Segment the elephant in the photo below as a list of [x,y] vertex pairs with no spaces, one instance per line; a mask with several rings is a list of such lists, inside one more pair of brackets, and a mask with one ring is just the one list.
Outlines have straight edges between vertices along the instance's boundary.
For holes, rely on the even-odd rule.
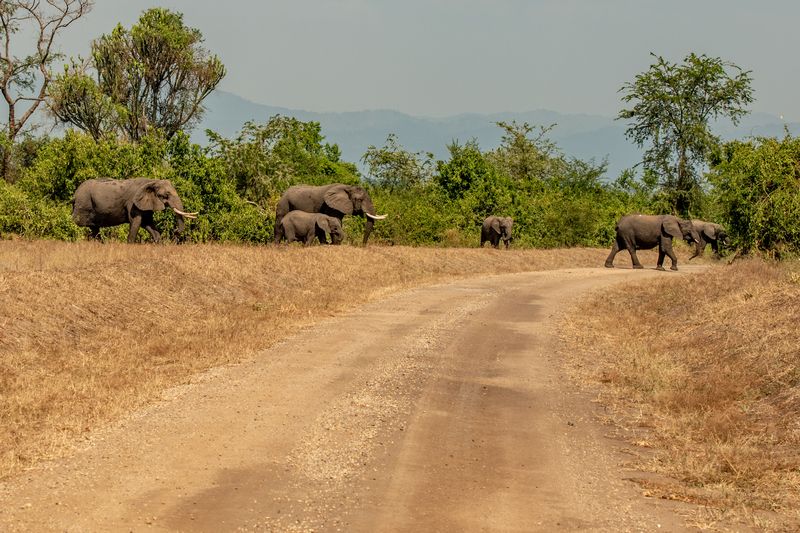
[[316,236],[321,244],[327,244],[326,233],[331,235],[331,244],[338,245],[343,241],[344,233],[340,219],[319,213],[308,213],[298,210],[293,210],[284,216],[280,222],[281,232],[288,243],[300,241],[306,246],[310,245]]
[[699,239],[696,245],[695,253],[689,258],[690,260],[703,254],[707,244],[711,244],[712,249],[715,256],[719,257],[719,244],[727,246],[731,243],[726,231],[721,225],[696,219],[692,219],[692,224],[699,235]]
[[643,268],[636,255],[636,249],[650,249],[658,247],[659,253],[656,270],[664,270],[663,264],[665,256],[669,256],[672,262],[671,270],[678,270],[676,257],[672,248],[672,238],[686,239],[689,243],[699,241],[699,235],[689,220],[683,220],[671,215],[645,215],[637,214],[623,216],[616,225],[616,237],[610,253],[605,262],[605,267],[613,268],[613,261],[617,253],[622,249],[627,249],[631,256],[633,268],[638,269]]
[[508,249],[512,236],[513,219],[509,217],[488,216],[483,222],[481,233],[481,248],[486,241],[490,242],[493,248],[498,248],[501,238],[505,244],[505,248]]
[[345,215],[359,215],[367,217],[362,244],[366,245],[375,220],[385,219],[387,215],[376,215],[374,206],[368,192],[359,186],[334,183],[321,186],[302,185],[292,186],[283,193],[276,207],[276,215],[274,241],[277,245],[283,237],[281,220],[292,210],[298,210],[310,213],[321,213],[336,218],[341,222]]
[[154,225],[153,216],[154,211],[160,211],[168,207],[175,213],[177,222],[175,234],[179,236],[185,229],[184,219],[195,219],[198,213],[184,212],[182,202],[172,183],[168,180],[141,178],[119,179],[101,178],[87,180],[80,184],[74,193],[72,217],[77,226],[90,228],[89,239],[98,239],[100,228],[129,223],[130,229],[127,241],[131,243],[136,241],[138,231],[141,226],[149,232],[154,242],[160,242],[160,233]]

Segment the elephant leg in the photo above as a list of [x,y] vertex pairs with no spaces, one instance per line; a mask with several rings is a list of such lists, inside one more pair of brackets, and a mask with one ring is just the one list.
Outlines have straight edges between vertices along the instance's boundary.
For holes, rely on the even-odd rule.
[[90,226],[90,232],[87,237],[87,240],[100,240],[100,227],[98,226]]
[[660,251],[659,255],[660,259],[659,264],[663,270],[663,263],[664,255],[668,256],[671,260],[671,265],[670,269],[674,271],[678,271],[677,262],[677,258],[673,250],[672,245],[672,238],[662,237],[662,244],[660,247]]
[[313,242],[316,235],[314,231],[308,231],[305,235],[303,239],[303,246],[310,246]]
[[620,250],[619,240],[615,240],[609,255],[606,260],[604,266],[607,268],[613,268],[613,262],[615,257]]
[[663,249],[659,248],[659,254],[657,262],[656,270],[660,270],[663,271],[664,269],[663,264],[665,256],[665,251],[664,253]]
[[298,240],[296,234],[294,227],[285,227],[281,224],[281,231],[282,237],[285,237],[287,244]]
[[150,235],[154,243],[159,243],[160,241],[160,232],[152,225],[151,225],[144,226],[144,229],[147,230]]
[[141,225],[142,219],[141,215],[131,217],[130,223],[130,227],[129,234],[127,242],[130,243],[135,243],[137,237],[138,231]]
[[508,249],[509,247],[510,241],[511,240],[507,239],[503,242],[505,243],[505,248]]
[[142,226],[150,235],[154,243],[160,243],[160,232],[156,228],[151,214],[145,214],[142,218]]
[[644,269],[638,258],[636,251],[636,245],[635,241],[631,238],[623,241],[627,250],[631,256],[632,264],[632,269]]
[[710,243],[713,252],[716,257],[718,257],[720,256],[719,251],[719,246],[717,241],[713,241]]
[[327,237],[325,231],[317,227],[316,232],[316,236],[320,243],[324,245],[328,244]]

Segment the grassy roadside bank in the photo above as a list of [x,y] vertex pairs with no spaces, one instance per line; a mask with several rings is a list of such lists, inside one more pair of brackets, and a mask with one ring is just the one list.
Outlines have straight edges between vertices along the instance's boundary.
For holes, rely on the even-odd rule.
[[755,259],[717,267],[687,279],[665,278],[600,292],[578,306],[564,320],[565,349],[578,376],[597,387],[601,402],[609,407],[614,422],[632,442],[646,449],[636,466],[658,475],[642,479],[645,490],[654,496],[703,504],[707,512],[696,518],[698,527],[713,527],[714,517],[734,519],[759,530],[796,531],[800,526],[800,309],[800,279],[796,265],[778,265]]
[[9,476],[44,459],[64,454],[95,429],[157,398],[164,389],[189,381],[193,375],[216,366],[244,360],[304,325],[407,287],[466,276],[601,265],[608,251],[597,249],[541,250],[444,249],[392,247],[254,247],[211,245],[158,246],[40,241],[0,241],[0,396],[0,477]]

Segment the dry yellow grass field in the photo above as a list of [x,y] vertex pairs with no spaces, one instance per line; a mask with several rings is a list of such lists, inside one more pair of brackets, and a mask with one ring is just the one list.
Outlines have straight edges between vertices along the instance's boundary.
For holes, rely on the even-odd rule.
[[800,311],[800,280],[795,265],[777,265],[754,259],[716,267],[692,277],[689,284],[666,278],[602,292],[583,304],[564,322],[564,336],[577,373],[597,385],[601,401],[610,407],[614,424],[643,450],[637,466],[654,474],[640,481],[650,495],[704,504],[706,510],[695,518],[699,526],[712,527],[716,518],[735,519],[758,530],[800,531]]
[[[0,477],[7,477],[41,461],[64,454],[105,425],[161,397],[163,392],[217,366],[243,361],[304,326],[404,288],[467,276],[602,265],[607,249],[535,250],[445,249],[393,247],[257,247],[210,245],[160,246],[86,243],[0,241]],[[707,526],[715,517],[738,519],[762,529],[789,530],[800,524],[800,355],[800,276],[790,267],[753,260],[715,267],[700,275],[660,278],[595,295],[563,320],[567,350],[580,377],[595,383],[616,424],[642,448],[639,467],[657,474],[641,481],[652,495],[706,504],[713,514],[700,517]],[[640,254],[648,269],[656,262],[654,252]],[[623,253],[616,264],[629,267],[629,258]],[[685,262],[689,248],[679,248],[679,258]]]
[[402,288],[462,276],[601,265],[607,252],[594,249],[542,250],[441,249],[392,247],[257,247],[206,245],[165,246],[83,243],[0,241],[0,446],[0,477],[8,476],[39,461],[64,454],[99,427],[159,397],[162,391],[212,367],[245,360],[264,348],[320,318],[343,311]]

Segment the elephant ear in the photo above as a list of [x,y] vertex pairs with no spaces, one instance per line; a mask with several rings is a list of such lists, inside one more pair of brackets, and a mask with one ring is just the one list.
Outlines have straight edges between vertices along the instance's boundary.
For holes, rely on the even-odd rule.
[[500,221],[499,219],[495,218],[491,221],[491,226],[493,230],[499,234],[501,232]]
[[160,211],[165,208],[165,204],[160,199],[156,193],[155,183],[151,183],[140,188],[136,193],[134,197],[134,204],[140,211]]
[[702,234],[706,237],[711,240],[716,240],[717,238],[718,229],[716,225],[712,224],[706,224],[703,229]]
[[669,217],[664,219],[662,223],[662,231],[667,234],[674,238],[681,239],[683,234],[682,232],[677,219],[673,217]]
[[318,217],[316,223],[317,227],[326,233],[329,234],[331,233],[331,229],[329,221],[327,217]]
[[353,204],[348,193],[347,186],[342,185],[342,186],[331,187],[325,194],[324,199],[325,203],[330,207],[344,214],[349,215],[353,214]]

